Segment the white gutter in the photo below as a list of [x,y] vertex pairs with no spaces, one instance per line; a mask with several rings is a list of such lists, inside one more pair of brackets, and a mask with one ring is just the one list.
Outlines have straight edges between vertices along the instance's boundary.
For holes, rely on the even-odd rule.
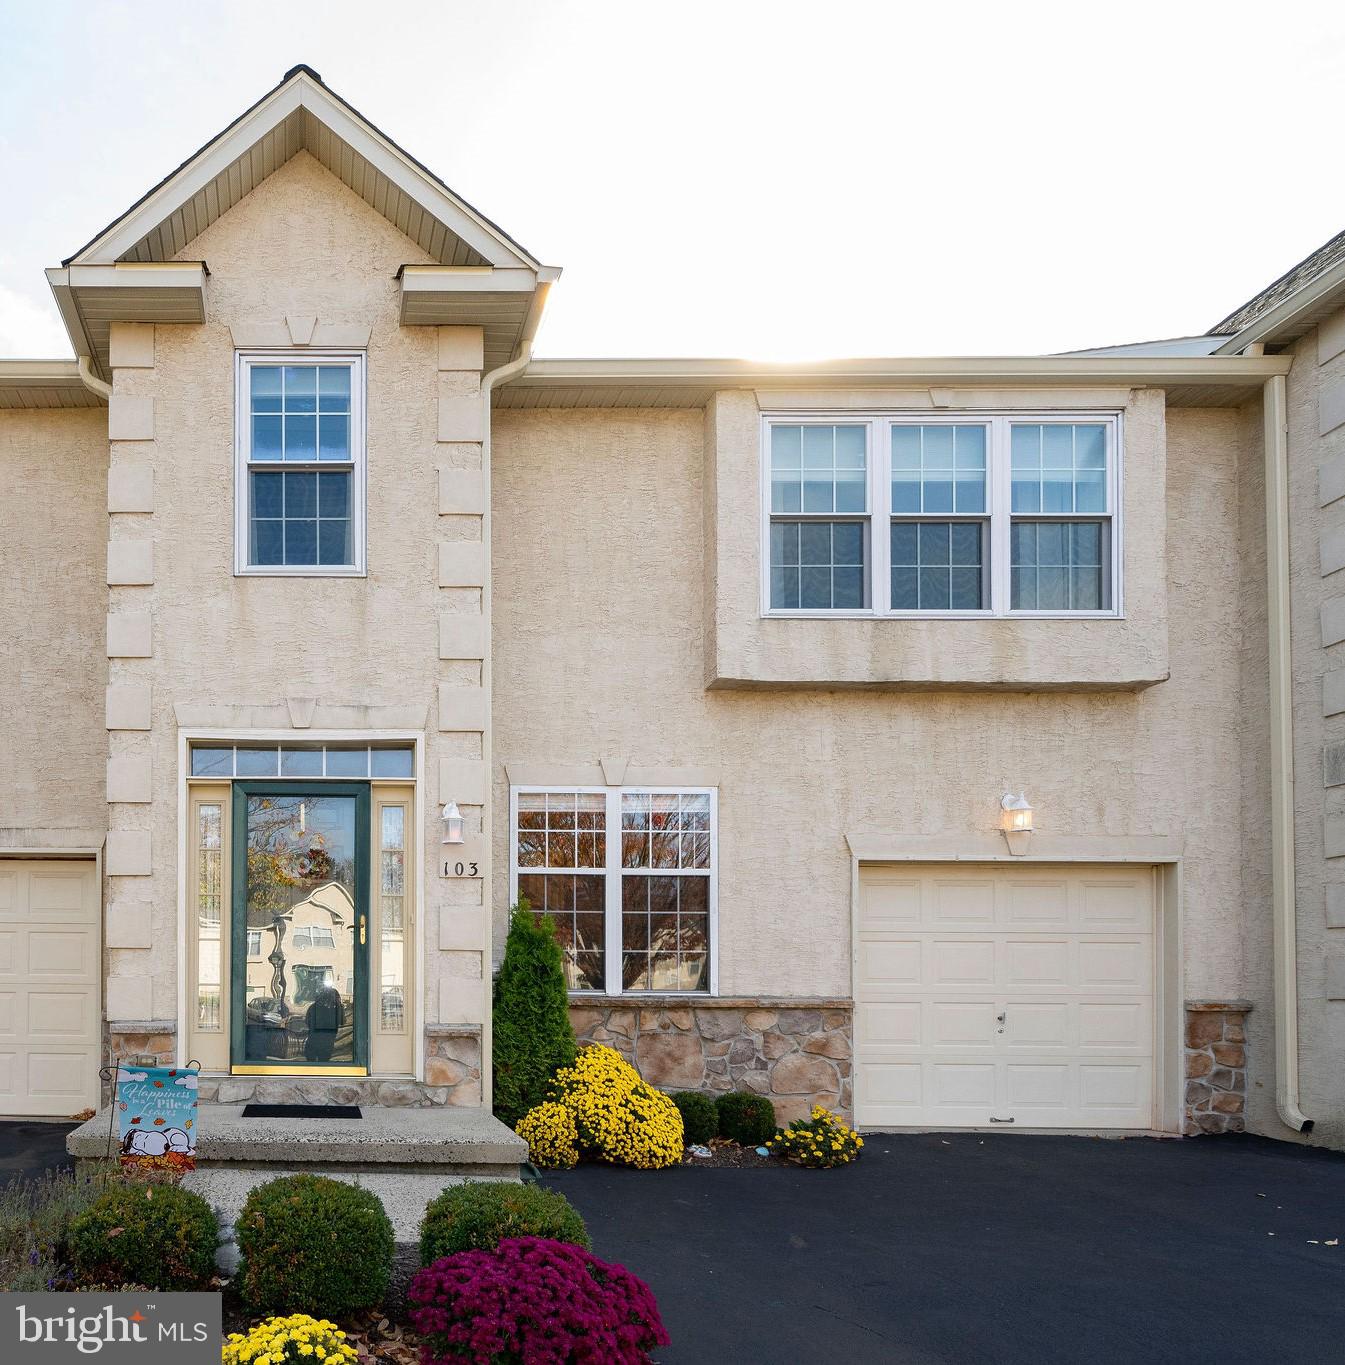
[[1314,1123],[1299,1108],[1298,986],[1296,916],[1293,731],[1291,704],[1291,659],[1286,390],[1284,375],[1268,378],[1263,387],[1268,606],[1271,790],[1272,909],[1274,933],[1274,1017],[1276,1060],[1276,1106],[1282,1122],[1299,1133],[1311,1132]]
[[79,378],[89,390],[110,400],[112,393],[112,386],[100,379],[92,373],[90,357],[81,353],[77,361],[77,370]]
[[[495,387],[509,382],[525,372],[531,360],[532,344],[537,324],[533,321],[520,340],[519,353],[514,360],[484,374],[481,381],[483,419],[481,455],[483,483],[482,539],[484,550],[484,582],[482,590],[483,643],[482,684],[490,707],[493,682],[492,657],[492,524],[491,505],[492,393]],[[482,1105],[488,1112],[492,1106],[493,1068],[491,1061],[493,1045],[492,1015],[493,979],[491,960],[493,949],[493,909],[491,895],[483,895],[485,923],[485,950],[483,960],[483,1018],[481,1040]],[[486,777],[485,805],[482,814],[482,838],[488,857],[492,846],[493,778],[492,763],[492,728],[489,718],[482,739],[482,756]],[[540,321],[540,307],[534,309],[532,316]]]

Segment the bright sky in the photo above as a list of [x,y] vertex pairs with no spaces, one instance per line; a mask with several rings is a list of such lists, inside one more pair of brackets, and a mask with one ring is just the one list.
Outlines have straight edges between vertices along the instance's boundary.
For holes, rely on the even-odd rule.
[[305,61],[347,100],[545,262],[565,267],[536,348],[539,355],[795,358],[1046,352],[1199,332],[1345,226],[1339,95],[1345,84],[1345,6],[1301,0],[974,4],[795,0],[436,0],[432,3],[199,0],[166,8],[109,0],[0,0],[0,357],[70,354],[41,270],[67,256],[278,81],[287,67]]

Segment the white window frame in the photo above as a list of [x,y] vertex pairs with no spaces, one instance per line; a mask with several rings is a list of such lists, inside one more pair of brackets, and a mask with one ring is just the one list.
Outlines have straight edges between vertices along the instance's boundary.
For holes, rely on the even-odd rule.
[[[1117,411],[1023,411],[981,412],[763,412],[760,426],[759,500],[760,613],[763,618],[840,619],[1123,619],[1122,414]],[[891,608],[890,544],[891,506],[891,430],[892,426],[979,425],[987,429],[987,510],[985,514],[947,513],[910,519],[988,521],[989,602],[982,610]],[[1021,520],[1094,520],[1106,522],[1108,544],[1104,563],[1111,604],[1102,610],[1024,610],[1011,608],[1010,529],[1014,516],[1011,510],[1011,428],[1015,425],[1070,425],[1103,424],[1107,434],[1107,511],[1087,514],[1018,514]],[[865,513],[810,514],[771,513],[771,428],[777,425],[857,425],[866,428],[866,482],[868,509]],[[776,608],[771,605],[771,523],[775,520],[862,521],[866,553],[865,608]]]
[[[718,950],[718,788],[689,785],[639,785],[613,787],[550,783],[511,785],[509,797],[509,904],[517,904],[519,872],[517,857],[518,798],[522,794],[568,793],[604,795],[605,799],[605,866],[585,871],[604,874],[604,953],[607,979],[602,990],[569,990],[572,999],[594,998],[623,995],[633,999],[704,999],[719,995]],[[621,866],[621,809],[623,796],[648,794],[708,795],[710,804],[710,862],[708,873],[699,869],[666,869],[667,875],[708,875],[708,989],[704,991],[625,991],[622,982],[622,874],[629,870]],[[638,875],[649,875],[650,869],[629,869]],[[543,872],[547,869],[527,868],[525,874]]]
[[[298,349],[259,349],[235,352],[235,576],[270,577],[366,577],[366,528],[367,488],[366,443],[366,358],[363,352]],[[250,406],[251,370],[256,365],[346,365],[351,371],[350,452],[352,565],[254,565],[249,562],[250,483],[249,479],[252,433]],[[263,467],[283,472],[315,467],[308,464],[269,462]],[[329,461],[328,466],[345,468],[345,462]]]

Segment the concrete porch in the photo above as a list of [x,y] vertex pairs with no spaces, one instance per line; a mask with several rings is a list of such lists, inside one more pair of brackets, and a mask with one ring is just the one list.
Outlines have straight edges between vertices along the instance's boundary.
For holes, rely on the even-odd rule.
[[[485,1109],[442,1106],[420,1109],[363,1104],[361,1118],[243,1118],[243,1106],[202,1102],[199,1108],[197,1170],[184,1176],[182,1184],[208,1198],[230,1230],[250,1189],[277,1176],[302,1172],[326,1175],[368,1188],[384,1202],[398,1243],[414,1243],[425,1204],[447,1186],[469,1179],[517,1181],[527,1156],[526,1144]],[[110,1111],[104,1110],[68,1134],[65,1147],[77,1163],[104,1159],[116,1149],[115,1135],[109,1144]]]

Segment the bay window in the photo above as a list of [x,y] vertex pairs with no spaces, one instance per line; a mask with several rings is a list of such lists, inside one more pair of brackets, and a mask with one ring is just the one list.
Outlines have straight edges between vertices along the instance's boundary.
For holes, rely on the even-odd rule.
[[716,880],[715,793],[706,789],[567,789],[515,788],[511,793],[511,900],[526,898],[534,914],[551,916],[562,948],[567,984],[573,992],[664,994],[713,992]]
[[768,615],[963,616],[1101,615],[1118,614],[1119,419],[1114,415],[891,415],[846,419],[766,417],[763,446],[763,612]]

